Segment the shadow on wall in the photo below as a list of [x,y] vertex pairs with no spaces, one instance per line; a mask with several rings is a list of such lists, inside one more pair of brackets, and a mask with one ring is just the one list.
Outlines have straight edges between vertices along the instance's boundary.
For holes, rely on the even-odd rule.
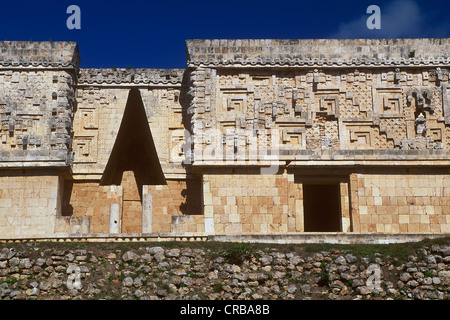
[[73,181],[67,181],[67,179],[64,183],[64,189],[63,196],[62,209],[61,215],[64,216],[72,216],[74,213],[74,209],[71,203],[72,192],[73,188]]
[[[139,89],[130,89],[127,101],[119,130],[111,153],[99,184],[92,181],[66,181],[63,199],[62,216],[84,215],[91,206],[86,201],[90,203],[97,192],[101,192],[99,186],[106,186],[115,185],[123,187],[124,196],[123,200],[138,200],[142,204],[143,197],[142,193],[144,185],[167,185],[157,153],[145,109]],[[182,215],[202,214],[202,182],[201,177],[192,177],[185,180],[181,189],[175,188],[170,192],[175,192],[174,196],[178,202],[178,210]],[[124,172],[132,172],[134,177],[128,179],[124,182]],[[189,121],[184,110],[183,119],[183,124],[189,127]],[[138,193],[140,197],[129,199],[125,196]],[[187,174],[191,173],[190,165],[183,165]],[[185,104],[187,100],[183,92],[181,99]],[[173,184],[168,187],[172,189]]]
[[165,185],[166,183],[156,150],[144,106],[139,89],[131,89],[128,98],[121,124],[111,154],[100,182],[101,185],[120,185],[122,177],[123,171],[133,171],[136,178],[136,182],[142,199],[142,185]]
[[185,198],[185,202],[180,205],[180,210],[182,214],[187,215],[198,215],[202,214],[202,181],[200,177],[189,179],[186,180],[186,188],[182,190],[181,195]]

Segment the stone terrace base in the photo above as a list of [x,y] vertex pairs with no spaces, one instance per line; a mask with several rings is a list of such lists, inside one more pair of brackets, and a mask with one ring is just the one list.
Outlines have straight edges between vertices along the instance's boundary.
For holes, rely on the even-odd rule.
[[365,233],[303,233],[299,234],[283,234],[261,235],[216,235],[208,237],[208,241],[233,242],[264,243],[295,244],[309,243],[348,244],[388,244],[397,243],[418,242],[427,239],[433,239],[449,237],[449,234],[387,234]]
[[387,234],[365,233],[308,233],[286,234],[259,234],[237,235],[209,235],[190,233],[179,234],[169,233],[137,233],[127,234],[121,233],[116,235],[106,234],[79,234],[75,235],[65,234],[61,234],[30,238],[0,239],[0,243],[29,242],[155,242],[178,241],[206,241],[229,242],[261,243],[284,244],[310,244],[317,243],[340,244],[388,244],[399,243],[418,242],[427,239],[435,239],[449,237],[449,235],[441,233]]

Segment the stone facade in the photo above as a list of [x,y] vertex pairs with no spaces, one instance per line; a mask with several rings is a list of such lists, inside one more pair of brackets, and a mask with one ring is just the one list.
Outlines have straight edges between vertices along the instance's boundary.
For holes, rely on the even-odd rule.
[[195,235],[284,234],[311,232],[411,233],[450,233],[450,107],[449,58],[450,39],[356,39],[350,40],[186,40],[187,69],[80,69],[78,47],[73,42],[0,42],[0,113],[1,127],[0,164],[0,238],[43,237],[54,234],[109,233],[154,233]]

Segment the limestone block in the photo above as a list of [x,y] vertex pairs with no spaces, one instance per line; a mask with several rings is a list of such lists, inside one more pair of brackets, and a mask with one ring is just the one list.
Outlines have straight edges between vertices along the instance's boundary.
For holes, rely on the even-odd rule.
[[118,204],[111,204],[110,207],[110,213],[109,232],[112,233],[119,233],[121,232],[121,228],[120,209],[120,205]]
[[212,194],[210,193],[204,193],[203,196],[203,200],[205,207],[206,205],[210,205],[214,204],[212,202]]
[[215,230],[214,218],[209,217],[205,217],[204,220],[204,230],[205,234],[214,234]]
[[144,184],[143,189],[143,193],[142,214],[142,232],[145,233],[152,233],[153,227],[152,229],[153,221],[153,196],[152,194],[148,194],[148,188]]
[[56,218],[55,225],[55,233],[70,234],[88,234],[90,231],[90,219],[87,217],[72,217],[60,216]]

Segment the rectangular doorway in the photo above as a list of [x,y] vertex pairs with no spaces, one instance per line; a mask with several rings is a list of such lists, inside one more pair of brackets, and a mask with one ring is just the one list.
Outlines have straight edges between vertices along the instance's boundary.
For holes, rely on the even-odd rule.
[[339,183],[329,184],[313,184],[305,183],[303,187],[304,217],[304,232],[341,232],[341,216],[340,193],[340,187]]

